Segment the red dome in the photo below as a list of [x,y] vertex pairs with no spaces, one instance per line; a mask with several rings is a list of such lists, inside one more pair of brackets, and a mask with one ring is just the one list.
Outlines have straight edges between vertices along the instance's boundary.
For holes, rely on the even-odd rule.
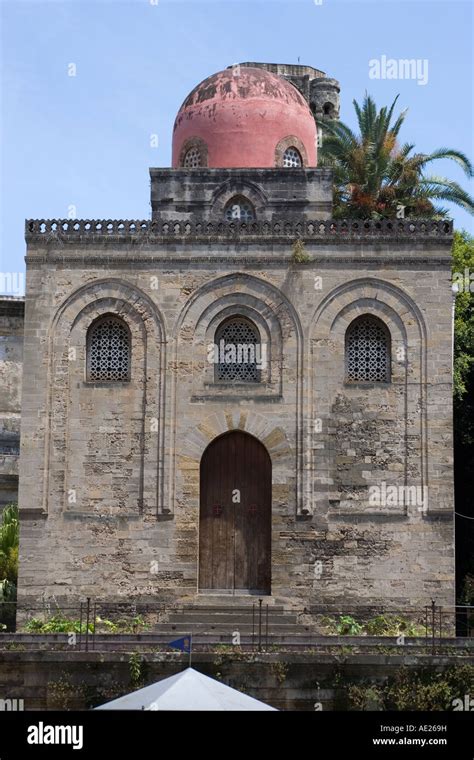
[[172,167],[177,168],[184,165],[184,158],[188,155],[186,166],[200,165],[215,168],[269,168],[283,165],[283,154],[287,148],[296,148],[301,157],[303,166],[316,166],[316,142],[317,132],[314,118],[305,99],[291,83],[280,77],[263,69],[252,67],[237,66],[214,74],[198,85],[185,100],[178,113],[174,126]]

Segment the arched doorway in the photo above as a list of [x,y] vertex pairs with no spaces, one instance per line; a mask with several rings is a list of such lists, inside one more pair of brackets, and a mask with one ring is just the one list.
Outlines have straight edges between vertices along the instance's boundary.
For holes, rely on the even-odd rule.
[[271,583],[271,492],[272,480],[270,456],[264,446],[254,437],[241,431],[232,431],[217,438],[209,444],[202,457],[200,471],[199,587],[201,591],[220,591],[224,593],[246,593],[269,594]]

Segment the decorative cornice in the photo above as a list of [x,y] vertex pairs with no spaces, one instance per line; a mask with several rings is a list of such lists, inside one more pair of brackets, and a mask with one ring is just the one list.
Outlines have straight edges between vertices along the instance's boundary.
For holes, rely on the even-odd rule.
[[58,244],[76,243],[133,242],[163,243],[188,240],[209,242],[214,241],[286,241],[298,238],[311,242],[376,241],[383,241],[432,240],[450,242],[453,235],[453,221],[444,221],[399,219],[389,220],[332,220],[296,221],[287,220],[242,222],[213,221],[111,220],[45,220],[41,219],[25,221],[25,238],[27,243]]
[[174,266],[178,267],[189,261],[194,267],[221,264],[229,264],[235,266],[237,259],[239,267],[246,266],[260,269],[266,265],[274,267],[280,266],[286,269],[291,264],[300,269],[323,265],[332,266],[336,264],[356,266],[400,266],[451,267],[452,261],[451,256],[438,255],[429,257],[416,255],[407,256],[365,255],[361,256],[351,255],[342,256],[336,255],[311,255],[309,261],[295,263],[291,255],[281,256],[277,254],[271,256],[267,254],[250,256],[245,254],[234,255],[198,255],[194,252],[189,251],[188,255],[170,255],[166,252],[161,256],[146,248],[141,248],[139,253],[130,254],[104,253],[95,251],[87,255],[74,253],[67,254],[62,251],[29,253],[26,259],[29,268],[39,268],[44,265],[55,263],[74,265],[74,264],[123,267],[124,263],[164,265],[168,268]]

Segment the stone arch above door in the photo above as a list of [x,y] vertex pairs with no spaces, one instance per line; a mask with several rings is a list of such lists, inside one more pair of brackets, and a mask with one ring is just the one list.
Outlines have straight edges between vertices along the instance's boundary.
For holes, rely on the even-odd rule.
[[[277,470],[277,477],[291,488],[291,496],[285,495],[293,503],[299,499],[299,480],[302,467],[302,411],[303,375],[301,371],[303,348],[303,334],[297,311],[282,291],[270,282],[246,273],[237,272],[207,280],[190,294],[172,331],[172,375],[170,379],[171,391],[172,468],[169,478],[170,495],[169,506],[170,513],[181,504],[197,506],[189,478],[189,470],[195,470],[205,447],[216,436],[231,429],[241,429],[254,435],[266,445],[272,458],[286,464]],[[206,383],[206,347],[221,319],[232,315],[235,306],[235,312],[255,321],[261,333],[270,339],[271,382],[222,389],[215,383]],[[293,359],[284,366],[283,353]],[[182,466],[189,468],[186,474],[179,472]]]
[[293,452],[284,430],[280,426],[275,426],[273,421],[261,414],[237,409],[223,410],[207,416],[198,424],[192,437],[188,437],[183,443],[180,449],[180,456],[198,465],[205,449],[214,439],[225,433],[235,430],[240,430],[250,434],[259,440],[264,445],[273,461],[280,461],[288,457],[291,459]]

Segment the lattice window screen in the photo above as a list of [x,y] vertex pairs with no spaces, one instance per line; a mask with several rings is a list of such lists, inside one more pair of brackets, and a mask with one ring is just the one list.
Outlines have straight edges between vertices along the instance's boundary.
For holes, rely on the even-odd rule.
[[283,157],[283,167],[290,167],[294,168],[302,166],[302,161],[301,156],[298,150],[294,147],[290,147],[285,150]]
[[188,150],[185,155],[183,164],[185,168],[197,168],[201,166],[201,153],[198,147],[193,147]]
[[233,318],[220,327],[216,334],[216,344],[219,351],[219,361],[224,355],[233,358],[231,346],[234,347],[236,361],[217,362],[215,375],[216,379],[231,382],[260,382],[260,371],[258,365],[260,359],[259,352],[261,348],[259,335],[257,330],[253,325],[243,318]]
[[88,337],[87,354],[87,378],[91,381],[125,381],[130,379],[130,335],[127,326],[118,318],[111,316],[100,320],[91,326]]
[[243,197],[235,197],[229,201],[225,208],[224,215],[226,220],[231,221],[240,221],[247,222],[252,221],[255,217],[254,209],[251,203]]
[[371,316],[364,316],[355,320],[348,328],[346,339],[346,380],[356,382],[390,382],[390,340],[388,331],[381,321]]

